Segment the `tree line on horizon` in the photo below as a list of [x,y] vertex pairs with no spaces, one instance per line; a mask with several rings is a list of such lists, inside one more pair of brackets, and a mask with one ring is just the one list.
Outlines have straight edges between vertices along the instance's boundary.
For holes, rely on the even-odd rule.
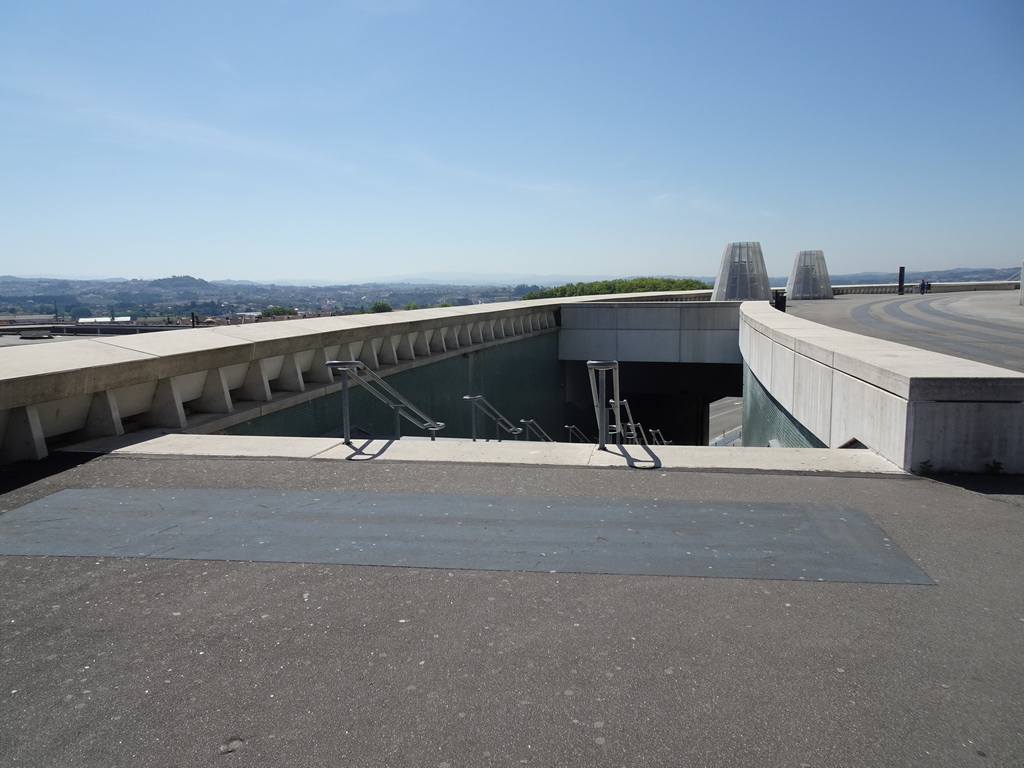
[[534,291],[524,294],[521,298],[525,300],[611,294],[694,290],[711,289],[713,286],[698,280],[690,279],[643,277],[644,278],[619,279],[574,283]]

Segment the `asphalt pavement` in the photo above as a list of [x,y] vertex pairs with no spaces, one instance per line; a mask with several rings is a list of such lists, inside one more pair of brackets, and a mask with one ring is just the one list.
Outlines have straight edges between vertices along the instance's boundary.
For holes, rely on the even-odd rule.
[[[1019,478],[937,479],[891,474],[455,463],[128,455],[64,456],[2,472],[0,544],[10,548],[27,536],[45,544],[53,527],[95,529],[71,497],[95,516],[109,508],[108,546],[171,534],[158,512],[226,515],[221,502],[244,490],[248,500],[231,508],[253,524],[216,526],[222,539],[240,545],[281,530],[260,528],[269,514],[287,516],[315,498],[318,513],[388,499],[390,521],[406,530],[458,499],[492,498],[506,505],[543,499],[575,511],[582,529],[617,509],[612,535],[595,528],[589,547],[619,548],[622,562],[643,560],[646,544],[699,552],[707,577],[525,569],[494,562],[472,569],[446,551],[443,531],[432,537],[433,567],[304,562],[300,548],[290,562],[194,556],[0,555],[3,662],[0,763],[13,766],[631,766],[1019,766],[1024,764],[1024,541]],[[738,536],[709,528],[693,510],[743,511],[734,528],[759,524],[783,507],[806,511],[787,530],[814,530],[807,548],[824,564],[843,546],[862,546],[833,516],[837,509],[857,511],[881,548],[927,576],[920,583],[872,582],[855,573],[848,580],[739,577],[727,565],[769,547],[770,536]],[[140,495],[159,501],[148,529],[124,528]],[[536,531],[518,521],[503,530],[521,549],[544,545]],[[485,544],[479,532],[452,538],[450,552]],[[637,505],[660,512],[634,527],[623,515]],[[888,567],[876,553],[861,551],[867,571]],[[366,542],[387,545],[380,527]],[[486,521],[486,510],[475,506],[474,526]],[[36,526],[14,530],[19,514]],[[552,538],[567,536],[562,518]]]
[[1020,291],[969,291],[953,293],[890,295],[844,295],[828,300],[788,302],[787,311],[797,316],[828,326],[1014,370],[1024,372],[1024,305],[1020,305]]

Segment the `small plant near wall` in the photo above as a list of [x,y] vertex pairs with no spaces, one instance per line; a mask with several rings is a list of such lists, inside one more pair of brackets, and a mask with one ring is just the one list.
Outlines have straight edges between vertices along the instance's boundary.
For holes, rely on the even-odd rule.
[[995,475],[1003,474],[1004,470],[1002,463],[994,458],[991,463],[986,464],[984,468],[986,474]]
[[934,468],[932,464],[931,460],[925,460],[920,462],[918,466],[918,474],[923,475],[930,475],[934,473]]

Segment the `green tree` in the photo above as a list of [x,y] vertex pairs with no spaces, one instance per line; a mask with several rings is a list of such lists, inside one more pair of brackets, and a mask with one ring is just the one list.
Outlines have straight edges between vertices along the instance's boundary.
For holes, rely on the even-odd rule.
[[400,307],[404,310],[413,310],[421,308],[419,304],[415,300],[404,304]]
[[262,310],[262,315],[266,317],[277,316],[288,316],[297,315],[298,313],[295,309],[282,306],[272,306]]
[[620,279],[579,283],[571,283],[551,288],[531,292],[522,296],[523,300],[609,294],[694,290],[709,289],[714,287],[700,281],[691,279],[659,278],[647,277],[645,278]]
[[369,313],[377,313],[392,312],[393,310],[392,306],[383,300],[373,301],[368,310]]

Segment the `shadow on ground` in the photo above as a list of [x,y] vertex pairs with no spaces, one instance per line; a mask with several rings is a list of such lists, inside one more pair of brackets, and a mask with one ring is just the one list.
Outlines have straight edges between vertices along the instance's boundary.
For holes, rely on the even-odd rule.
[[932,480],[984,495],[990,498],[1019,506],[1024,507],[1024,475],[1010,474],[935,474],[927,477]]
[[40,461],[26,461],[0,467],[0,495],[29,485],[45,478],[53,476],[85,464],[101,455],[94,453],[61,453],[53,453]]

